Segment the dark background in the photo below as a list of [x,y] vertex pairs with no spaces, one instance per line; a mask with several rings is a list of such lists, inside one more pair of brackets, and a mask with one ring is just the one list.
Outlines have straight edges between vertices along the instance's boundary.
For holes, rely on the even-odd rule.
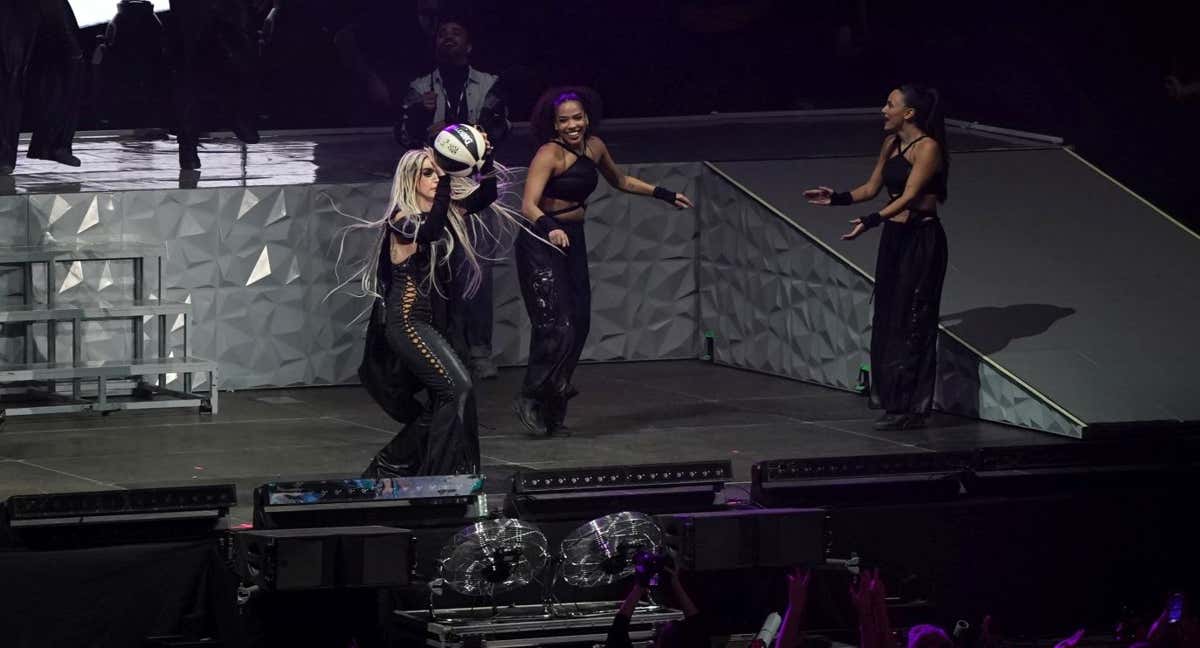
[[[448,11],[467,15],[473,34],[475,67],[503,75],[515,121],[526,119],[535,96],[549,84],[590,84],[602,94],[607,117],[634,117],[880,105],[891,88],[903,81],[925,82],[941,89],[951,117],[1065,137],[1082,155],[1195,229],[1200,229],[1199,189],[1186,175],[1194,166],[1200,98],[1172,99],[1165,90],[1164,77],[1173,73],[1185,82],[1200,79],[1197,10],[1166,2],[1035,2],[977,3],[944,1],[808,0],[581,0],[567,1],[455,1]],[[391,124],[408,80],[432,68],[431,42],[418,25],[416,0],[284,0],[274,40],[262,50],[261,128],[341,127]],[[169,109],[159,118],[105,104],[105,85],[94,83],[84,110],[81,129],[169,125]],[[373,101],[334,44],[335,35],[352,31],[362,56],[389,86],[392,106]],[[220,84],[214,82],[208,113],[222,125]],[[89,49],[104,26],[85,29],[80,38]],[[223,72],[215,65],[212,80],[219,81]]]

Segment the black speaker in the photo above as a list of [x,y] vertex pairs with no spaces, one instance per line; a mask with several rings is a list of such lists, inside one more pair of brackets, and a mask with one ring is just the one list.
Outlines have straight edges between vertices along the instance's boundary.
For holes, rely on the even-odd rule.
[[1150,442],[1131,441],[1074,443],[984,448],[980,449],[974,470],[965,475],[964,486],[969,494],[979,496],[1033,496],[1073,492],[1091,492],[1107,489],[1123,489],[1192,490],[1199,484],[1195,454],[1186,442],[1154,440]]
[[41,549],[83,547],[190,539],[214,536],[228,527],[228,510],[237,503],[235,485],[220,484],[54,494],[16,495],[9,498],[4,508],[2,537],[6,543]]
[[656,518],[664,532],[666,545],[672,549],[683,566],[692,571],[727,570],[757,567],[782,567],[806,564],[821,564],[825,557],[827,512],[821,509],[750,509],[746,510],[661,515]]
[[279,591],[350,587],[400,586],[409,583],[413,562],[413,540],[409,530],[378,526],[358,527],[328,527],[308,529],[252,530],[235,533],[236,565],[239,574],[265,590]]

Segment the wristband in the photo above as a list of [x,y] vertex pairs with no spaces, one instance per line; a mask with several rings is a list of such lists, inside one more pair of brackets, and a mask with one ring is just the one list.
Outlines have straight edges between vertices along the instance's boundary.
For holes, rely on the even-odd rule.
[[853,198],[850,192],[835,192],[831,194],[830,201],[830,206],[845,206],[853,204],[854,202]]
[[874,212],[859,220],[865,229],[870,229],[882,224],[883,219],[878,212]]
[[677,193],[656,185],[653,190],[652,195],[655,198],[673,204],[677,201]]

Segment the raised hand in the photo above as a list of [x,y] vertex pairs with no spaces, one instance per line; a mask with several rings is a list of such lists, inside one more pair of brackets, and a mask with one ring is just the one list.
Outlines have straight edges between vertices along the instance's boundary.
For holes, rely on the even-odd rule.
[[852,583],[850,590],[852,601],[858,613],[862,648],[892,648],[890,625],[887,616],[885,589],[876,569],[863,569],[856,583]]
[[850,222],[853,226],[851,231],[841,237],[844,240],[853,240],[867,230],[867,229],[860,218],[850,220]]
[[817,205],[826,206],[831,204],[832,196],[834,192],[830,187],[820,186],[814,189],[810,189],[803,192],[804,197],[809,203]]
[[795,568],[787,575],[788,587],[789,607],[797,611],[803,610],[806,604],[808,593],[808,588],[811,574],[808,570],[801,568]]

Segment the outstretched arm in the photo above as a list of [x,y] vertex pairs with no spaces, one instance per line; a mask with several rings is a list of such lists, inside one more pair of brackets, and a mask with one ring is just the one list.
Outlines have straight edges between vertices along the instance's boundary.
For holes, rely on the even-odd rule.
[[599,138],[591,137],[588,145],[598,147],[597,165],[600,172],[611,186],[623,192],[639,195],[652,196],[659,198],[679,208],[689,208],[695,206],[685,194],[670,191],[650,184],[636,177],[624,173],[617,166],[605,144]]
[[885,139],[873,170],[867,182],[847,192],[836,192],[831,188],[823,186],[804,191],[804,195],[809,203],[824,206],[842,206],[870,200],[876,197],[881,190],[883,185],[882,170],[895,144],[895,136],[891,135]]

